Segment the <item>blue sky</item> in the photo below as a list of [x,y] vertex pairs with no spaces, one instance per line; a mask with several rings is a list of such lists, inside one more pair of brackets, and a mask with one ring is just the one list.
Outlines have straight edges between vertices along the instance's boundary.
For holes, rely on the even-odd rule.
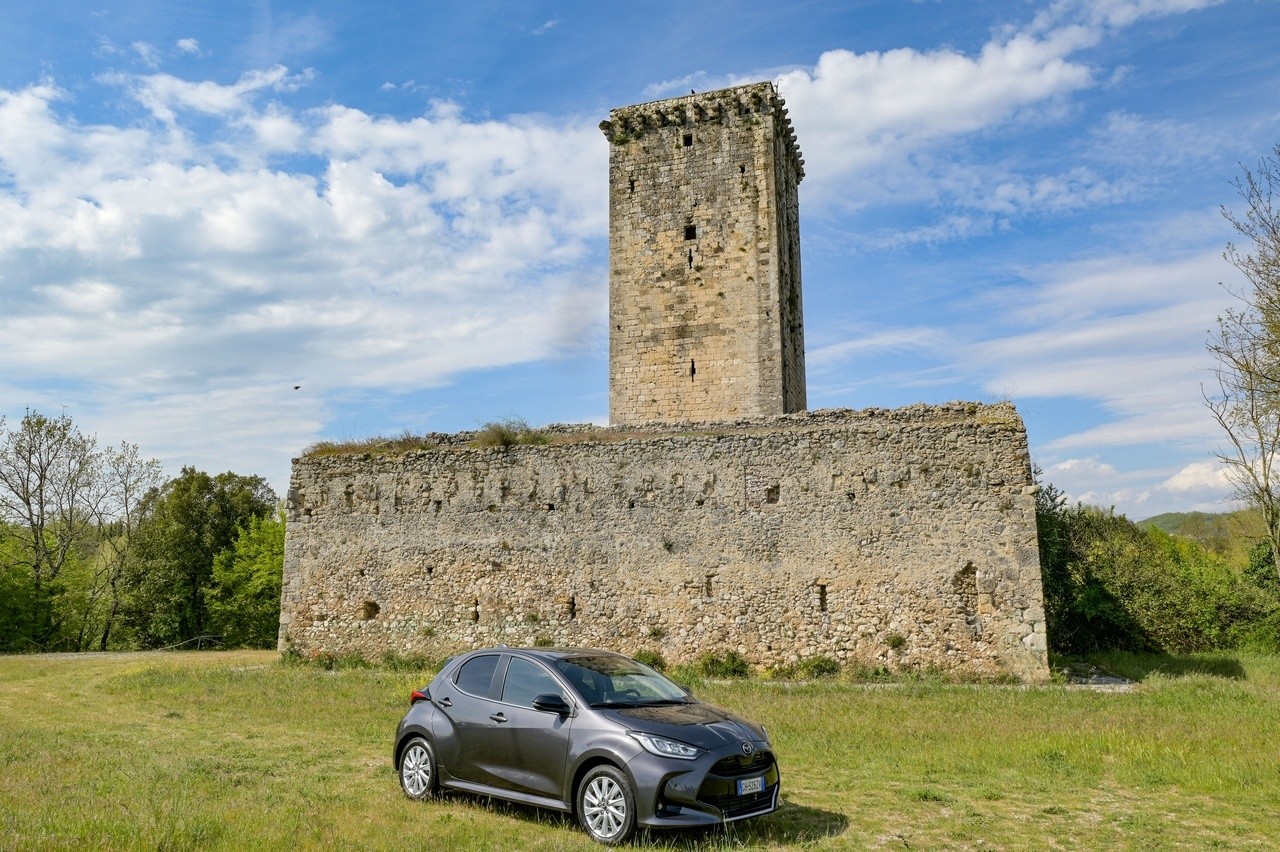
[[918,402],[1013,399],[1028,425],[1033,458],[1070,496],[1142,517],[1165,511],[1221,508],[1230,491],[1211,455],[1222,442],[1201,402],[1206,336],[1237,277],[1220,255],[1232,234],[1218,208],[1237,202],[1230,181],[1280,141],[1280,5],[1271,0],[900,0],[646,3],[52,2],[10,8],[0,40],[0,412],[13,424],[27,408],[69,415],[106,445],[129,440],[175,473],[183,465],[264,475],[283,494],[291,457],[315,440],[468,429],[510,415],[533,423],[607,421],[607,144],[596,126],[616,106],[760,79],[774,80],[787,100],[807,166],[800,192],[809,407],[891,407]]

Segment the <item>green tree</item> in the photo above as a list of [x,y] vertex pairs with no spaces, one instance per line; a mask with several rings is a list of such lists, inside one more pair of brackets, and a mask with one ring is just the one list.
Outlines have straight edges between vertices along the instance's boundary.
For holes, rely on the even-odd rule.
[[206,593],[211,629],[221,635],[224,644],[237,647],[271,648],[276,644],[279,623],[285,535],[285,519],[282,511],[274,517],[252,517],[247,527],[241,529],[232,547],[221,552],[214,559],[211,584]]
[[1105,650],[1161,651],[1175,653],[1214,649],[1247,648],[1270,651],[1280,649],[1280,638],[1275,629],[1280,620],[1280,596],[1249,579],[1247,572],[1228,564],[1191,539],[1176,538],[1156,528],[1144,530],[1112,511],[1079,504],[1069,507],[1063,495],[1049,484],[1038,495],[1037,512],[1048,637],[1053,652],[1079,654]]
[[29,410],[16,429],[6,430],[4,418],[0,418],[0,521],[8,523],[9,539],[6,546],[8,582],[22,586],[27,605],[27,642],[34,648],[50,648],[59,637],[64,615],[58,605],[62,590],[61,575],[72,561],[87,556],[95,544],[107,492],[101,474],[101,455],[92,436],[84,436],[66,414],[53,419]]
[[273,512],[277,501],[274,492],[260,476],[242,476],[229,472],[213,476],[186,466],[179,476],[151,492],[143,502],[132,563],[128,573],[129,604],[124,619],[140,646],[157,647],[173,645],[209,635],[208,610],[205,594],[212,578],[214,560],[219,553],[235,544],[239,529],[248,527],[252,518],[260,518]]
[[107,485],[98,547],[82,589],[84,610],[76,646],[82,651],[94,645],[101,651],[107,651],[123,608],[126,576],[133,558],[133,546],[141,515],[142,503],[146,496],[160,486],[163,480],[159,460],[142,458],[136,445],[121,442],[120,448],[109,448],[102,453],[102,469]]
[[1221,315],[1207,345],[1218,364],[1215,369],[1216,389],[1205,392],[1205,403],[1227,436],[1229,448],[1218,453],[1239,496],[1258,507],[1264,518],[1273,559],[1272,568],[1280,578],[1280,211],[1272,201],[1280,190],[1280,144],[1271,155],[1261,158],[1255,171],[1246,168],[1234,184],[1245,208],[1241,216],[1223,206],[1222,214],[1248,245],[1228,244],[1224,257],[1242,273],[1245,285],[1237,290],[1227,288],[1238,303]]

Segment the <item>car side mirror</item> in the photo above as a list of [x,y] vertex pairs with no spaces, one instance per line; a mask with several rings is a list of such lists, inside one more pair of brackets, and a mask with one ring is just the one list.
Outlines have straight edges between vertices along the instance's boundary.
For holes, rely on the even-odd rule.
[[533,699],[532,705],[534,709],[542,711],[552,712],[562,715],[568,715],[571,710],[570,706],[561,695],[552,693],[547,694],[540,694]]

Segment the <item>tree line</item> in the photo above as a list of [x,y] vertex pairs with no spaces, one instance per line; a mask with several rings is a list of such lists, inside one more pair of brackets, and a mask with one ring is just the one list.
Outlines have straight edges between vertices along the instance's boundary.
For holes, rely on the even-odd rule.
[[1246,650],[1271,653],[1280,652],[1280,578],[1276,578],[1270,540],[1258,541],[1243,564],[1186,537],[1173,536],[1153,526],[1145,528],[1112,511],[1083,504],[1069,505],[1062,492],[1050,484],[1042,487],[1037,497],[1037,517],[1049,650],[1071,656],[1114,650],[1179,654],[1215,650]]
[[284,546],[284,519],[275,494],[263,478],[227,472],[213,475],[185,466],[177,477],[165,480],[158,460],[143,458],[133,444],[100,448],[95,437],[82,433],[67,414],[53,418],[31,410],[13,428],[0,416],[0,652],[126,650],[203,645],[271,647],[276,643]]

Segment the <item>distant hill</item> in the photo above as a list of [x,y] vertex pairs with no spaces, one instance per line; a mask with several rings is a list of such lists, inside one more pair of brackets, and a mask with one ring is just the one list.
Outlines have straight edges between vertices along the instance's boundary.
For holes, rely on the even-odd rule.
[[1260,514],[1255,508],[1223,513],[1188,512],[1184,513],[1166,513],[1137,522],[1138,526],[1144,528],[1155,527],[1171,535],[1193,539],[1210,551],[1233,563],[1242,565],[1247,563],[1249,552],[1255,543],[1265,536],[1265,527]]

